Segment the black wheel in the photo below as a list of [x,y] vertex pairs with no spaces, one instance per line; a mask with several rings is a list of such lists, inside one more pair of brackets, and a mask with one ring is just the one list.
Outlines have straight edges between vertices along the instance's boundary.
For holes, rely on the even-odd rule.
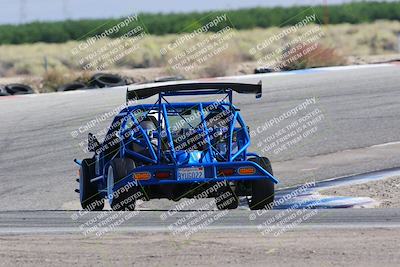
[[110,205],[113,210],[118,211],[133,211],[135,208],[135,203],[138,196],[138,191],[137,187],[132,185],[123,187],[119,189],[115,190],[114,187],[118,182],[126,177],[129,171],[135,168],[135,164],[133,160],[127,159],[116,158],[111,161],[107,169],[107,192]]
[[94,159],[83,159],[80,170],[80,180],[79,178],[80,186],[80,200],[82,208],[87,210],[94,211],[101,211],[104,207],[104,199],[100,195],[97,188],[96,184],[89,182],[94,176]]
[[94,75],[93,75],[90,81],[90,85],[94,87],[101,87],[99,88],[110,87],[126,85],[126,83],[120,76],[112,74],[102,73],[98,73]]
[[[251,181],[252,193],[251,199],[249,201],[249,206],[251,210],[257,210],[267,208],[272,208],[272,204],[274,200],[274,182],[268,179],[260,179]],[[256,158],[252,158],[248,160],[255,162],[272,175],[273,175],[271,164],[268,158],[264,157],[260,157]]]
[[238,197],[237,197],[232,189],[227,182],[227,185],[223,187],[218,190],[219,195],[215,199],[217,208],[220,210],[232,209],[236,209],[238,207],[239,203]]
[[70,91],[75,90],[82,89],[86,88],[86,85],[82,83],[78,82],[74,82],[72,83],[68,83],[61,86],[56,90],[60,92],[65,91]]
[[13,95],[26,94],[30,94],[34,93],[32,88],[30,86],[23,84],[16,83],[12,84],[9,84],[5,86],[6,91],[10,94]]

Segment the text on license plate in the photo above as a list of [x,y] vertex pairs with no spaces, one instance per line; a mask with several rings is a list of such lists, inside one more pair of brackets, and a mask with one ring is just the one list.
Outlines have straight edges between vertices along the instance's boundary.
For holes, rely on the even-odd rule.
[[204,167],[191,167],[189,168],[179,168],[178,171],[178,180],[187,180],[194,179],[205,178],[204,171]]

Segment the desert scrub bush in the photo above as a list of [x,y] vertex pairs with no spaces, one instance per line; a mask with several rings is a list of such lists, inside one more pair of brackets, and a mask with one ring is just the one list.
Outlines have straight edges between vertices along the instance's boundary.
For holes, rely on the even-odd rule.
[[283,57],[280,63],[280,67],[284,69],[292,70],[309,68],[316,67],[335,66],[342,65],[346,63],[346,58],[341,55],[333,48],[325,47],[317,42],[312,44],[306,44],[301,46],[301,48],[293,48],[288,50],[287,57]]
[[65,73],[55,69],[52,69],[43,75],[41,92],[49,92],[56,91],[58,87],[66,83],[72,77],[68,77],[69,75]]
[[234,64],[235,63],[239,62],[238,57],[236,54],[231,51],[225,51],[225,52],[207,61],[203,66],[199,66],[197,70],[196,68],[195,75],[198,77],[203,78],[220,77],[225,76],[231,71]]
[[86,71],[78,72],[67,71],[56,69],[51,69],[42,76],[41,82],[38,86],[38,91],[43,92],[51,92],[55,91],[62,85],[73,82],[80,82],[86,84],[88,84],[92,76],[91,72]]

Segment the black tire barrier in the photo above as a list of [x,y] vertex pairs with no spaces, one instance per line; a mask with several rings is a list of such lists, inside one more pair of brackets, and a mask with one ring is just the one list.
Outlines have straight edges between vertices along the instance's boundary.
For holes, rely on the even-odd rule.
[[271,68],[265,67],[259,67],[255,69],[254,72],[256,74],[266,73],[270,73],[275,72],[275,70]]
[[10,94],[6,91],[5,87],[0,85],[0,96],[7,96]]
[[95,87],[101,88],[108,87],[112,87],[126,85],[126,81],[119,76],[118,75],[103,73],[99,73],[94,75],[93,75],[89,82],[90,86]]
[[5,90],[6,90],[8,94],[13,95],[28,94],[32,94],[34,93],[33,89],[29,86],[24,84],[14,83],[13,84],[9,84],[5,86]]
[[87,88],[85,84],[84,83],[76,82],[71,82],[73,83],[68,83],[61,86],[57,89],[58,92],[71,91],[76,90],[83,89]]
[[169,76],[156,78],[154,81],[155,83],[159,82],[163,82],[176,81],[184,80],[186,79],[182,76],[178,75],[179,76]]

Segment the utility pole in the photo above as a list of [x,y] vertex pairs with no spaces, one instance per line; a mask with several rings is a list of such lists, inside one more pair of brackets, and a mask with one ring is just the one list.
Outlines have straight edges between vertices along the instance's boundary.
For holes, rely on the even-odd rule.
[[324,0],[323,2],[324,4],[323,3],[324,8],[323,6],[324,12],[323,12],[324,14],[324,24],[327,25],[329,24],[329,9],[327,0]]
[[62,10],[63,16],[65,20],[68,19],[70,19],[70,16],[68,8],[69,8],[69,1],[67,0],[62,0]]
[[26,0],[20,0],[19,3],[20,3],[19,8],[19,23],[21,24],[25,22],[26,22]]
[[400,52],[400,32],[397,32],[398,46],[397,51],[398,49],[399,54]]

